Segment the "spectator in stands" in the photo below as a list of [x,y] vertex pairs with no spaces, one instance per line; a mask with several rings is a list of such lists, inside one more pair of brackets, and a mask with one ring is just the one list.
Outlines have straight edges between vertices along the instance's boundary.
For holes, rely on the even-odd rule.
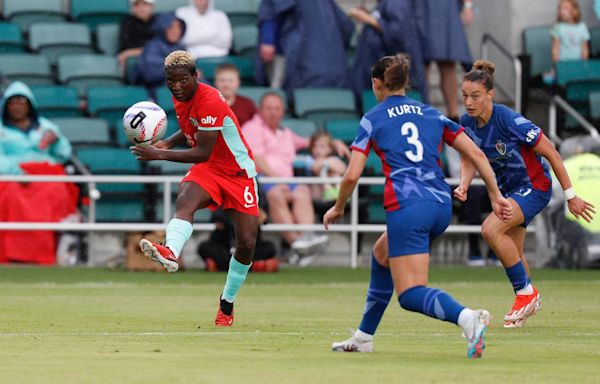
[[[469,24],[473,18],[473,2],[469,0],[419,0],[414,2],[421,38],[425,63],[436,62],[438,66],[441,78],[441,88],[446,107],[446,116],[457,122],[459,117],[458,100],[458,85],[456,69],[456,62],[462,63],[464,67],[469,67],[473,64],[463,24]],[[426,66],[426,73],[430,66]]]
[[186,24],[181,20],[176,17],[174,13],[165,13],[158,16],[154,25],[155,35],[144,47],[143,52],[138,59],[135,74],[136,82],[141,84],[148,88],[152,94],[155,88],[163,85],[165,80],[164,61],[165,57],[170,53],[177,50],[183,50],[184,48],[180,41],[186,29]]
[[259,25],[259,57],[256,75],[257,83],[268,84],[265,72],[269,65],[276,62],[276,56],[281,55],[285,61],[284,81],[271,78],[270,86],[274,88],[282,84],[290,98],[293,89],[305,87],[349,87],[349,83],[345,48],[349,46],[355,23],[337,6],[334,0],[290,0],[284,1],[262,0],[259,7],[258,19]]
[[[242,128],[245,138],[252,151],[259,174],[263,176],[286,177],[294,177],[293,164],[297,151],[308,147],[310,140],[297,135],[288,128],[282,127],[281,122],[285,113],[284,103],[279,94],[273,92],[265,94],[261,99],[258,111],[250,121],[246,122]],[[304,184],[261,184],[261,192],[266,193],[269,209],[268,215],[273,223],[288,224],[315,224],[315,214],[309,186]],[[316,251],[319,247],[327,242],[327,236],[323,235],[318,236],[312,233],[304,233],[292,231],[287,231],[283,233],[284,244],[291,247],[293,251],[303,255],[307,255]]]
[[[305,158],[305,165],[307,169],[307,174],[311,176],[330,177],[341,177],[346,170],[346,165],[340,158],[335,155],[334,141],[331,135],[325,131],[319,131],[311,136],[309,144],[309,156]],[[330,184],[315,184],[310,186],[313,200],[322,201],[335,201],[339,192],[339,186]]]
[[362,92],[371,89],[371,66],[383,56],[405,53],[411,58],[410,81],[412,87],[420,92],[425,103],[427,100],[427,94],[423,56],[420,39],[413,38],[414,32],[417,28],[413,0],[379,0],[375,9],[370,13],[364,8],[360,6],[353,8],[350,12],[350,17],[365,26],[358,38],[357,49],[352,69],[354,84],[354,89],[359,99]]
[[239,70],[234,64],[226,63],[218,65],[215,71],[215,87],[219,90],[226,100],[227,103],[238,119],[240,126],[252,118],[256,112],[256,107],[253,101],[246,97],[237,94],[241,82]]
[[[552,42],[552,59],[554,64],[559,61],[574,60],[589,60],[589,51],[588,42],[590,39],[590,33],[585,23],[581,21],[581,14],[580,7],[577,0],[560,0],[557,11],[557,21],[551,30]],[[544,74],[544,83],[551,84],[554,82],[555,74],[554,68],[552,70]]]
[[176,10],[176,15],[186,23],[187,29],[182,41],[185,49],[191,53],[194,59],[214,57],[222,57],[228,55],[232,44],[233,34],[230,22],[226,14],[219,10],[215,10],[213,0],[190,0],[190,5],[185,7],[181,7]]
[[155,0],[130,0],[132,14],[127,16],[121,21],[119,29],[119,52],[117,56],[121,68],[125,69],[127,58],[140,56],[144,46],[153,36],[154,32],[152,27],[155,20],[154,9]]
[[[0,174],[18,175],[23,174],[65,174],[63,163],[69,159],[71,152],[71,146],[55,124],[40,116],[36,108],[36,101],[31,91],[24,83],[14,82],[7,88],[0,103],[1,120],[0,125]],[[58,182],[48,183],[34,183],[2,182],[0,186],[0,221],[29,222],[59,222],[75,212],[78,199],[78,189],[70,184]],[[51,231],[0,231],[0,263],[14,262],[46,264],[54,264],[56,247],[55,233]]]

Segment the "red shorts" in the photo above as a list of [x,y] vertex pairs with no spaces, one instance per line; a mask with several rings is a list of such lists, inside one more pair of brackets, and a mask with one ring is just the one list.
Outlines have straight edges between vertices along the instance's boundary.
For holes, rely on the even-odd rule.
[[193,166],[190,170],[184,177],[181,182],[192,182],[203,188],[212,198],[212,202],[206,207],[215,212],[218,208],[227,209],[233,209],[239,212],[255,216],[259,215],[258,202],[257,186],[255,178],[248,178],[244,176],[234,176],[220,175],[213,172],[209,169],[206,163],[201,163]]

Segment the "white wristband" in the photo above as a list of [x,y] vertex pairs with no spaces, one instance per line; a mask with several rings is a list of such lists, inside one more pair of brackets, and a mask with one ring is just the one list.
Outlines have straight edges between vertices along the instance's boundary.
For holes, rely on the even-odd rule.
[[565,196],[566,200],[570,200],[576,197],[576,195],[575,191],[573,187],[572,187],[565,190],[564,191]]

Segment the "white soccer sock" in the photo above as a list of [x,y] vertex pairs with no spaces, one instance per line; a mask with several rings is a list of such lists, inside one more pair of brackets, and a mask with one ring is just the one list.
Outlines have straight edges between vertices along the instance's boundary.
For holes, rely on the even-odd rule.
[[516,292],[517,295],[529,295],[533,294],[533,287],[531,283],[528,283],[525,287],[521,289]]
[[369,334],[364,332],[359,329],[358,328],[355,332],[354,337],[358,340],[362,342],[366,342],[374,340],[373,339],[373,335]]
[[466,337],[470,339],[471,335],[475,332],[474,327],[475,322],[473,321],[473,317],[479,315],[477,311],[472,310],[468,308],[464,308],[460,313],[458,319],[458,325],[462,328],[464,333]]

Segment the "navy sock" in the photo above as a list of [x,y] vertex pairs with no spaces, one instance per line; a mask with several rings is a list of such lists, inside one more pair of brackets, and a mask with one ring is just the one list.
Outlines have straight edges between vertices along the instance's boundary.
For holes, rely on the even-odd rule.
[[465,307],[458,303],[447,293],[439,289],[422,286],[415,286],[405,291],[399,296],[399,300],[401,307],[407,310],[421,313],[434,318],[458,324],[458,318],[460,313]]
[[524,267],[521,260],[519,262],[511,267],[505,269],[507,275],[509,279],[512,284],[515,293],[521,289],[525,288],[530,282],[530,280]]
[[372,254],[371,271],[371,277],[366,299],[362,320],[359,329],[363,332],[373,336],[380,322],[386,308],[392,296],[394,287],[390,269],[382,266],[378,262]]

